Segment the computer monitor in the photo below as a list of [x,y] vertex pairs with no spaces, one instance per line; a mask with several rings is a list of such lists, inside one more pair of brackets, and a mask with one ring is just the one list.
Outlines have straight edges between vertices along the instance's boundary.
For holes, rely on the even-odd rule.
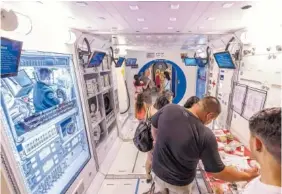
[[88,67],[95,67],[100,66],[100,65],[102,62],[104,58],[106,53],[102,52],[94,51],[96,52],[93,52],[89,62]]
[[20,62],[20,58],[22,49],[22,44],[24,44],[20,41],[12,40],[7,38],[1,37],[1,78],[16,76],[18,73],[18,67]]
[[129,58],[127,59],[126,60],[126,66],[134,66],[136,64],[137,60],[136,58]]
[[185,58],[184,59],[185,66],[197,66],[196,59],[194,58],[187,58],[189,57]]
[[17,76],[13,77],[11,77],[4,79],[14,97],[23,97],[29,95],[29,94],[33,88],[33,83],[31,79],[29,77],[25,71],[26,70],[19,70]]
[[125,59],[124,57],[119,57],[118,61],[117,62],[116,67],[121,67]]
[[215,52],[214,57],[217,63],[219,68],[230,69],[235,69],[236,67],[229,52],[227,51],[223,52],[216,53]]

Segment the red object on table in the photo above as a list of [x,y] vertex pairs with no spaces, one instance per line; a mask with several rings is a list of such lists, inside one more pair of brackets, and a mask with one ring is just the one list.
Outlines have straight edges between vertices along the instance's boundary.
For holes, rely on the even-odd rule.
[[[215,194],[215,190],[222,185],[227,183],[227,182],[220,180],[214,179],[210,173],[205,172],[203,175],[206,180],[211,188],[212,188],[212,189]],[[241,155],[245,156],[249,156],[249,157],[251,156],[251,152],[244,146],[244,153]],[[228,138],[226,143],[228,144],[232,141],[234,140],[239,142],[241,142],[235,137],[234,136],[233,140],[228,140]],[[226,134],[231,132],[229,132],[229,131],[225,129],[225,130],[222,131]],[[241,151],[241,146],[237,148],[236,151]],[[252,160],[248,160],[249,165],[250,163],[250,161]],[[217,141],[219,142],[219,140],[217,137]],[[231,191],[230,187],[229,190]],[[221,151],[223,150],[218,150]],[[220,193],[222,192],[217,192]]]

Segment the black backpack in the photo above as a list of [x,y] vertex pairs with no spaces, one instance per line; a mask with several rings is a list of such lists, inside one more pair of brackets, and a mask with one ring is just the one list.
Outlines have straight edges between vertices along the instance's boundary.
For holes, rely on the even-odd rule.
[[148,152],[152,150],[153,148],[153,140],[151,132],[151,120],[152,119],[148,118],[148,114],[149,110],[148,109],[146,115],[146,119],[145,121],[141,121],[137,127],[135,133],[133,140],[134,144],[137,148],[139,151],[144,152]]

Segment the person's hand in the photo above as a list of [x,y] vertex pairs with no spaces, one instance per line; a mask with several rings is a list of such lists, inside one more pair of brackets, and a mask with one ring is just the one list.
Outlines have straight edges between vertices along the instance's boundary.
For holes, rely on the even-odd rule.
[[259,176],[260,174],[259,173],[259,169],[255,167],[256,168],[253,168],[249,169],[243,171],[248,174],[250,180],[251,180]]

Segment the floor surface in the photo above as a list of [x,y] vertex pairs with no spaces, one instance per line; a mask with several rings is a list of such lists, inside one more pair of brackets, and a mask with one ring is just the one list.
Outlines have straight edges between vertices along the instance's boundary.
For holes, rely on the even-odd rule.
[[[117,139],[115,143],[104,161],[100,167],[100,172],[96,176],[91,185],[87,190],[86,194],[141,194],[149,190],[151,185],[146,183],[145,179],[145,166],[146,154],[138,151],[134,145],[132,141],[133,136],[138,123],[135,119],[129,118],[121,131],[121,135],[122,139]],[[199,184],[195,185],[193,190],[193,194],[203,194],[208,192],[200,192]],[[200,183],[200,187],[205,188],[200,190],[202,191],[206,189],[203,183]]]

